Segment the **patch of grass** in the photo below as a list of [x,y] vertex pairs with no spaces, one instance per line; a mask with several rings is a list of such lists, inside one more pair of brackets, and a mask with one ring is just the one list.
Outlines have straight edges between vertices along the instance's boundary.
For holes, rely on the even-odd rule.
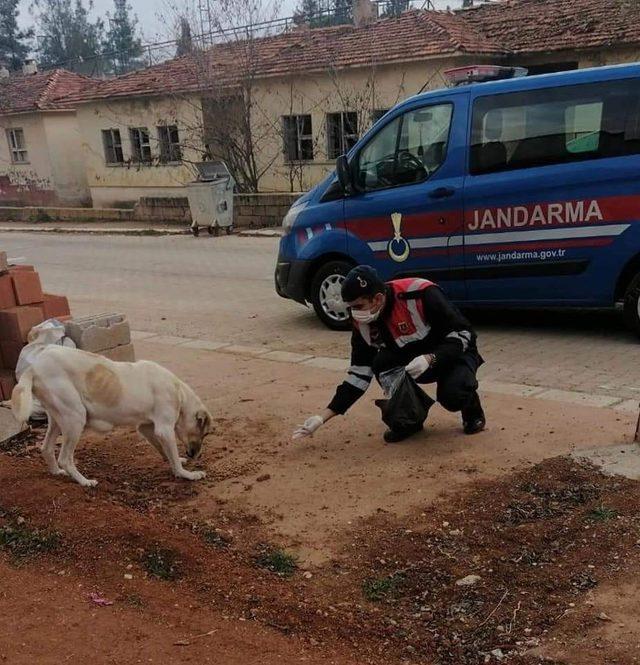
[[143,561],[143,565],[146,571],[154,577],[167,581],[177,580],[180,576],[179,562],[176,553],[172,550],[160,548],[155,548],[145,553]]
[[219,548],[227,548],[231,543],[231,539],[230,537],[211,527],[206,526],[201,528],[199,532],[201,537],[206,543]]
[[15,559],[22,559],[44,553],[54,551],[59,545],[61,541],[60,533],[37,529],[33,529],[24,524],[17,524],[7,525],[0,527],[0,549],[6,549]]
[[382,578],[369,578],[364,581],[362,585],[362,590],[366,599],[370,601],[380,601],[393,596],[399,589],[401,581],[401,577],[395,574]]
[[611,519],[615,519],[619,514],[615,510],[602,505],[597,506],[588,513],[588,517],[592,520],[597,521],[607,521]]
[[134,608],[141,609],[145,607],[145,603],[143,599],[137,594],[129,594],[123,598],[123,602],[129,606]]
[[283,577],[288,577],[292,576],[298,567],[297,557],[279,548],[272,548],[265,551],[258,556],[256,560],[257,565]]

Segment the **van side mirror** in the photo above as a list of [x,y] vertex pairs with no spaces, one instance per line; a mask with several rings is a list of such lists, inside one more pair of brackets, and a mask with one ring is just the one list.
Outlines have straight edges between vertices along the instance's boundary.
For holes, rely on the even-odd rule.
[[346,155],[340,155],[336,161],[336,172],[339,183],[345,195],[353,193],[353,184],[350,166]]

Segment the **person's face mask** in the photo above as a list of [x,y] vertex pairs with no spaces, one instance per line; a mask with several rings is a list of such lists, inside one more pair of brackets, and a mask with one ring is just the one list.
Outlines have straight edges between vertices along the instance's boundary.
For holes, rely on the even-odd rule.
[[351,310],[351,314],[354,321],[363,324],[369,324],[376,321],[379,317],[382,311],[384,304],[384,294],[379,294],[370,300],[361,299],[364,301],[360,303],[357,302],[352,305]]

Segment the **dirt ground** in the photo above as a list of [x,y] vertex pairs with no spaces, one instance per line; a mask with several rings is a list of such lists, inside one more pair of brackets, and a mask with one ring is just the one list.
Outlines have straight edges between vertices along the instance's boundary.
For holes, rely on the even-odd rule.
[[[200,483],[175,482],[156,452],[129,431],[87,436],[78,449],[78,465],[85,474],[100,481],[90,492],[65,480],[48,477],[36,448],[39,434],[0,452],[0,605],[4,622],[0,637],[0,663],[94,662],[99,663],[353,663],[419,663],[550,662],[583,665],[638,662],[640,603],[635,575],[640,557],[640,492],[636,482],[608,477],[566,458],[573,450],[630,442],[634,417],[612,411],[486,394],[489,430],[471,439],[461,435],[458,417],[435,408],[425,435],[396,446],[384,445],[371,391],[348,417],[334,421],[309,441],[292,443],[289,435],[296,424],[325,405],[340,375],[323,370],[211,352],[138,344],[138,354],[163,363],[192,385],[213,412],[216,428],[199,463],[209,477]],[[284,554],[297,557],[297,567]]]

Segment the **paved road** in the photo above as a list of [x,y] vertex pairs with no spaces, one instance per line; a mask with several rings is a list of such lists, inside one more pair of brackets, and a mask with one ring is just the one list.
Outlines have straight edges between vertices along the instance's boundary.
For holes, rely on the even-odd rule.
[[[227,341],[339,357],[348,354],[348,335],[327,331],[309,310],[278,297],[273,290],[273,271],[278,244],[274,239],[227,237],[103,237],[6,233],[0,245],[12,257],[23,257],[37,265],[47,290],[69,295],[74,313],[81,314],[112,310],[127,312],[135,329],[220,341]],[[486,312],[470,314],[480,333],[481,350],[487,361],[481,375],[489,379],[640,399],[640,344],[625,328],[616,314],[558,314]]]

